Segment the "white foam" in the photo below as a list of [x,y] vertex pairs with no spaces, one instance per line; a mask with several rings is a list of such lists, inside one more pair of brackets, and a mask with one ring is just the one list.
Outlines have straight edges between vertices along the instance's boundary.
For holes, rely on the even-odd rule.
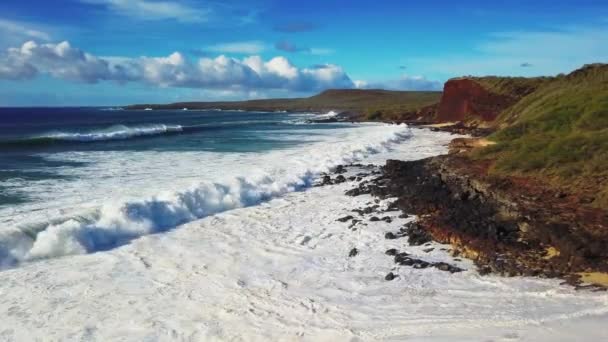
[[[386,213],[395,219],[390,223],[371,223],[367,215],[354,232],[348,229],[349,223],[336,222],[336,218],[354,214],[349,210],[366,206],[373,199],[369,196],[349,197],[342,193],[352,185],[347,183],[290,193],[257,206],[232,210],[189,223],[167,233],[145,236],[128,245],[110,251],[41,261],[3,272],[0,284],[0,310],[4,313],[0,325],[1,340],[196,341],[403,341],[601,341],[606,339],[605,323],[608,318],[608,294],[602,293],[578,292],[553,280],[514,277],[478,276],[471,261],[455,261],[440,248],[449,247],[433,243],[434,251],[425,253],[426,246],[408,247],[403,239],[384,240],[385,231],[395,231],[404,224],[398,212]],[[456,263],[469,271],[455,274],[434,269],[416,270],[409,267],[397,267],[385,251],[390,248],[404,250],[424,260]],[[415,130],[413,137],[399,145],[403,158],[414,159],[420,150],[442,152],[444,136]],[[400,276],[389,283],[383,278],[390,271]],[[348,257],[349,251],[355,247],[360,251],[356,257]]]
[[[376,153],[388,151],[393,145],[410,137],[411,133],[407,126],[363,125],[315,137],[322,140],[298,148],[259,154],[177,153],[169,154],[154,152],[103,152],[69,153],[52,157],[88,162],[89,166],[64,170],[70,172],[75,180],[69,183],[49,180],[48,189],[39,184],[29,187],[31,191],[52,196],[52,201],[41,201],[23,205],[19,212],[6,215],[9,228],[0,231],[0,256],[4,264],[12,265],[21,261],[92,252],[112,248],[144,235],[161,232],[181,224],[227,210],[253,205],[307,187],[315,176],[339,164],[350,163]],[[79,199],[92,197],[83,203]],[[204,169],[208,172],[192,172]],[[293,138],[304,138],[294,134]]]
[[321,114],[315,115],[315,119],[327,119],[332,118],[338,115],[338,113],[334,111],[330,111],[324,114]]

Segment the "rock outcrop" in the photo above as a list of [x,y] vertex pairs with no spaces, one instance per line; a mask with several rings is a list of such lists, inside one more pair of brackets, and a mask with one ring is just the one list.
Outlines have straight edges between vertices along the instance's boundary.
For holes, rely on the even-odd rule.
[[561,277],[576,285],[580,272],[608,272],[608,213],[581,204],[578,195],[560,193],[554,189],[513,177],[501,178],[487,175],[486,165],[478,163],[473,165],[459,153],[417,161],[406,162],[391,160],[387,161],[381,186],[370,185],[372,195],[383,197],[399,197],[397,204],[405,213],[414,213],[420,216],[419,226],[427,231],[435,240],[454,245],[456,253],[474,259],[482,272],[493,272],[509,276],[526,275],[549,277]]

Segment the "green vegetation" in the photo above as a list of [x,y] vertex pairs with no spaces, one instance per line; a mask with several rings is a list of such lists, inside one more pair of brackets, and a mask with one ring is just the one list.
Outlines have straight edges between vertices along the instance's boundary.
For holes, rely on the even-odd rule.
[[214,108],[271,111],[303,111],[326,112],[332,110],[353,112],[368,120],[391,120],[400,119],[403,114],[415,113],[422,108],[437,103],[441,96],[441,92],[415,91],[360,90],[356,89],[341,89],[339,90],[328,90],[314,96],[306,98],[256,100],[232,102],[186,102],[163,105],[142,104],[126,107],[130,109],[141,109],[150,107],[156,109],[209,109]]
[[[547,79],[530,79],[526,84],[534,83],[538,85],[537,89],[500,114],[496,124],[502,128],[490,137],[496,144],[477,152],[476,156],[496,159],[494,172],[532,174],[540,175],[551,181],[570,187],[591,186],[597,187],[597,205],[608,205],[608,65],[589,65],[568,75]],[[498,80],[494,84],[506,84]]]
[[304,103],[312,108],[325,108],[356,112],[362,114],[366,120],[400,120],[404,114],[415,113],[425,107],[438,103],[441,96],[441,92],[417,91],[397,91],[375,90],[329,90],[317,95],[303,100]]
[[496,94],[519,98],[523,97],[533,92],[544,84],[546,84],[554,78],[548,77],[537,77],[533,78],[517,77],[504,77],[488,76],[486,77],[472,77],[468,78],[475,81],[481,85],[487,90]]

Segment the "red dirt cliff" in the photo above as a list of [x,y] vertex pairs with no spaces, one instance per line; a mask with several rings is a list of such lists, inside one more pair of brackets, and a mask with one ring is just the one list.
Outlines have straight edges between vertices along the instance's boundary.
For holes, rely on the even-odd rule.
[[517,100],[508,96],[493,93],[487,90],[478,83],[470,79],[451,79],[444,86],[444,90],[437,113],[436,122],[476,121],[491,122],[506,108],[513,104]]

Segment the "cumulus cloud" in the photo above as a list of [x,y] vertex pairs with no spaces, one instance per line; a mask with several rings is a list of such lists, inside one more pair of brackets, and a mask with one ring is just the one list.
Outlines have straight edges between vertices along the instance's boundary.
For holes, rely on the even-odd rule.
[[17,48],[10,48],[4,56],[0,57],[0,78],[13,80],[30,79],[40,74],[46,74],[56,78],[87,83],[95,83],[100,81],[139,82],[157,86],[214,89],[283,89],[293,91],[315,91],[330,88],[354,88],[354,83],[339,65],[327,64],[319,65],[309,68],[298,68],[283,56],[275,57],[267,61],[258,56],[252,56],[241,59],[232,58],[222,55],[215,58],[200,58],[196,60],[190,60],[181,53],[175,52],[165,57],[143,57],[135,58],[113,57],[98,57],[71,46],[68,42],[53,44],[39,44],[30,40]]
[[0,77],[11,79],[27,79],[35,77],[38,73],[45,73],[57,78],[88,83],[94,83],[100,80],[126,80],[125,70],[120,66],[113,66],[107,61],[72,47],[67,41],[57,44],[38,44],[33,41],[28,41],[18,48],[9,48],[6,56],[0,62]]
[[252,54],[256,54],[260,53],[266,49],[265,43],[258,41],[241,41],[243,42],[238,42],[222,43],[210,46],[206,48],[207,51],[221,53],[231,53]]
[[0,65],[0,79],[17,80],[32,79],[38,74],[38,70],[32,65],[26,62],[22,61],[18,59],[10,58],[6,58]]
[[131,0],[80,0],[80,2],[104,6],[110,10],[120,15],[138,18],[144,20],[156,20],[171,19],[183,22],[201,22],[206,21],[209,13],[209,9],[202,9],[187,5],[188,4],[172,1]]

